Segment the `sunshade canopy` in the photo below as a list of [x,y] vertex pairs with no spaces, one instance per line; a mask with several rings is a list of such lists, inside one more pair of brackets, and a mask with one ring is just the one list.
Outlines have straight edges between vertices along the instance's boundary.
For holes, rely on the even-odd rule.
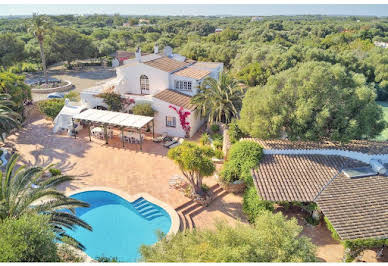
[[144,116],[136,115],[125,113],[93,109],[88,109],[81,113],[74,115],[72,119],[88,121],[95,123],[107,124],[115,126],[133,128],[139,129],[146,125],[153,120],[153,117]]

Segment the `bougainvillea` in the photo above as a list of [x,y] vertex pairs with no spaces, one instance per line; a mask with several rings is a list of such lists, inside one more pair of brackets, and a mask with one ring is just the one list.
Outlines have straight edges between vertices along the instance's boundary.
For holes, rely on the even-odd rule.
[[182,125],[183,130],[187,131],[186,132],[186,133],[190,132],[191,126],[190,128],[190,123],[186,121],[186,119],[191,113],[187,111],[184,111],[183,107],[180,107],[179,110],[174,106],[171,105],[168,107],[176,111],[179,116],[181,127]]

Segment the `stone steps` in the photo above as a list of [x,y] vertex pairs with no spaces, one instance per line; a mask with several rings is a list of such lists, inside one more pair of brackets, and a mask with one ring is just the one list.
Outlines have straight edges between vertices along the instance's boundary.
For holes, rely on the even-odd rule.
[[[180,231],[190,230],[188,231],[192,231],[195,227],[192,217],[198,214],[203,211],[206,207],[205,207],[200,204],[199,204],[192,200],[191,200],[174,209],[177,211],[177,212],[180,219]],[[225,191],[217,184],[210,188],[214,196],[213,201],[217,198],[221,197],[229,193]]]

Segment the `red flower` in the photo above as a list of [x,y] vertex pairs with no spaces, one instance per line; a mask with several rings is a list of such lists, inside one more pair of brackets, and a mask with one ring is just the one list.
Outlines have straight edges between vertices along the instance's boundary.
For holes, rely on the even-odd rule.
[[191,128],[190,125],[190,123],[186,121],[186,119],[191,113],[186,111],[186,113],[183,108],[184,107],[180,107],[179,111],[175,106],[170,105],[169,108],[170,108],[176,111],[179,116],[180,122],[181,125],[183,129],[187,132],[189,132]]

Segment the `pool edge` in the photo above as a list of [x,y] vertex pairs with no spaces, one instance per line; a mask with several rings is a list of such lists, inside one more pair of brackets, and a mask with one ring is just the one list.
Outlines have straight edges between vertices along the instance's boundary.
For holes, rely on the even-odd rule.
[[132,202],[141,197],[152,203],[161,207],[168,213],[171,219],[171,226],[169,231],[166,236],[169,236],[178,233],[180,225],[180,220],[178,215],[174,208],[162,201],[145,192],[138,193],[134,195],[128,193],[121,190],[102,186],[90,186],[92,187],[83,188],[69,191],[64,193],[67,197],[80,193],[90,191],[106,191],[115,194],[128,201],[128,202]]

